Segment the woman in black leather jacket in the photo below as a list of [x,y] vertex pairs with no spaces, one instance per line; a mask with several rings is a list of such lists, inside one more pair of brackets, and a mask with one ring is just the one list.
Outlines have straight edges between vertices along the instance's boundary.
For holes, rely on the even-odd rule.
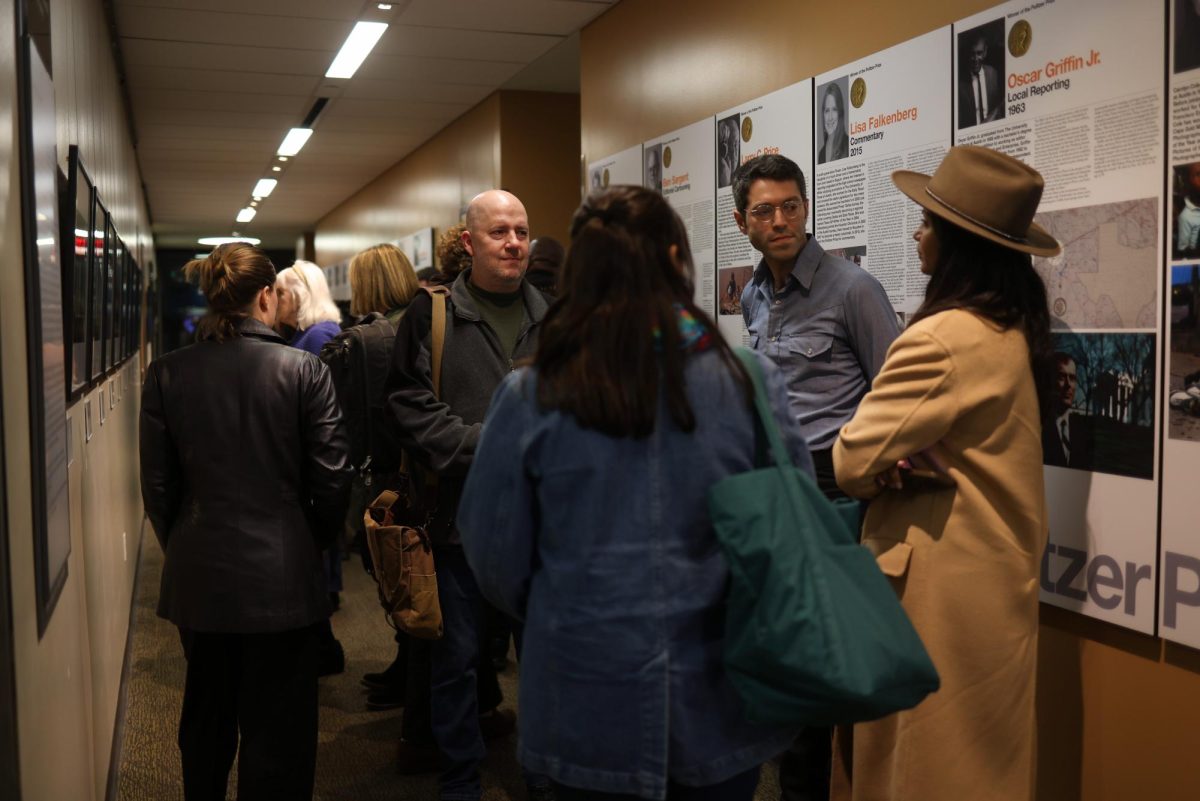
[[207,258],[186,265],[188,277],[197,277],[210,305],[194,345],[162,356],[149,366],[143,391],[140,425],[141,484],[145,508],[165,555],[158,614],[178,626],[188,664],[179,736],[186,798],[223,799],[233,757],[239,750],[239,798],[311,798],[315,765],[317,726],[317,628],[331,613],[319,561],[320,551],[341,526],[351,474],[346,436],[328,370],[314,355],[288,346],[271,329],[276,316],[275,268],[263,252],[245,243],[218,246]]

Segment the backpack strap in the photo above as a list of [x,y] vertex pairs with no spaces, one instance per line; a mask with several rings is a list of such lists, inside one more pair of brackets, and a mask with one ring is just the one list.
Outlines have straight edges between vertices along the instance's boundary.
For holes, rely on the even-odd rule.
[[432,300],[431,359],[432,382],[435,396],[441,397],[440,385],[442,360],[444,348],[447,318],[447,305],[446,300],[450,293],[446,287],[426,287],[422,289],[429,294]]
[[[356,340],[360,351],[360,362],[362,377],[361,387],[365,390],[370,386],[370,379],[367,362],[365,338],[360,327],[356,326],[350,329],[349,336]],[[370,405],[368,402],[365,417],[366,455],[363,464],[359,466],[360,472],[366,473],[369,469],[372,461],[372,453],[375,442],[373,435],[373,423]]]

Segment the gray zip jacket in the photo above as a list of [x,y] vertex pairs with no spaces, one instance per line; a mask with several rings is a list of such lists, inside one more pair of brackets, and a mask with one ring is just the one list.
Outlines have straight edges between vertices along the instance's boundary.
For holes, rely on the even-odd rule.
[[437,544],[459,543],[453,520],[466,473],[474,456],[486,412],[497,387],[517,362],[535,355],[540,322],[548,307],[548,299],[528,282],[523,281],[525,316],[511,359],[504,354],[494,330],[484,322],[466,286],[472,270],[466,270],[454,281],[447,304],[447,326],[442,361],[440,396],[434,394],[431,374],[432,324],[432,299],[424,292],[415,297],[398,326],[386,388],[388,412],[397,429],[398,440],[418,464],[439,474],[436,508],[430,531]]

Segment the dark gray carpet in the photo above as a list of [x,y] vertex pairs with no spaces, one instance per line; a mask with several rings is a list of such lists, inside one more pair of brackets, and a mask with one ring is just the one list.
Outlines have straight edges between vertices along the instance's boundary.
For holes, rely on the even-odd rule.
[[[347,668],[343,674],[322,679],[318,761],[315,799],[319,801],[370,801],[402,798],[406,801],[436,801],[437,776],[401,777],[394,773],[393,764],[402,710],[371,712],[365,709],[365,691],[358,682],[362,673],[383,670],[395,655],[392,634],[377,603],[374,585],[355,557],[344,563],[345,591],[341,608],[333,617],[333,626],[347,653]],[[137,589],[130,674],[118,789],[119,801],[181,801],[180,761],[176,743],[176,731],[181,703],[185,664],[175,628],[155,615],[163,555],[154,536],[147,531]],[[493,742],[484,769],[484,801],[524,801],[526,794],[514,753],[515,736]],[[755,801],[779,799],[775,766],[767,765]],[[507,708],[516,708],[516,668],[510,659],[509,667],[500,677]],[[229,798],[235,797],[236,767],[230,781]]]

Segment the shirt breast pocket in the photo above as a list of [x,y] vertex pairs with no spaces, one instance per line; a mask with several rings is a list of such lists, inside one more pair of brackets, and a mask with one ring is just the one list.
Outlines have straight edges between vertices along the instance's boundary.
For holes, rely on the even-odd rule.
[[811,364],[828,363],[832,362],[833,344],[833,337],[828,335],[802,335],[788,338],[787,349],[794,357],[800,357]]

